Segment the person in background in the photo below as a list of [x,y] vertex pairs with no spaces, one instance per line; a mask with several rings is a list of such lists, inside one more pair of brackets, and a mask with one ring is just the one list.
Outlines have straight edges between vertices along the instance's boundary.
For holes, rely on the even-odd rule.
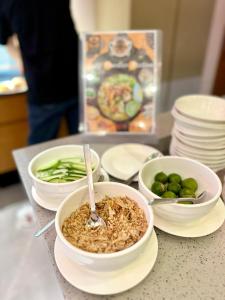
[[[70,14],[70,0],[64,0],[60,1],[50,0],[0,0],[0,44],[7,45],[9,52],[15,57],[20,69],[24,73],[28,86],[28,107],[30,131],[29,138],[29,143],[34,144],[56,138],[60,125],[61,120],[64,116],[68,125],[69,134],[74,134],[78,132],[79,121],[78,82],[78,61],[79,39]],[[18,39],[19,45],[15,40],[15,35]],[[20,54],[22,59],[22,64],[20,58]]]

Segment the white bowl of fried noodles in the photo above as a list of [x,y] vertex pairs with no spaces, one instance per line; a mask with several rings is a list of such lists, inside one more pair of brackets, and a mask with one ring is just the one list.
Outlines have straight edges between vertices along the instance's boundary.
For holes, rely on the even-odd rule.
[[144,196],[137,190],[124,184],[113,182],[103,182],[94,184],[97,210],[106,223],[106,228],[90,229],[85,225],[90,213],[88,201],[88,187],[86,186],[80,188],[69,195],[61,204],[56,214],[55,223],[57,236],[62,246],[64,254],[75,262],[85,266],[95,271],[112,271],[124,267],[135,259],[142,251],[151,237],[153,226],[153,213]]

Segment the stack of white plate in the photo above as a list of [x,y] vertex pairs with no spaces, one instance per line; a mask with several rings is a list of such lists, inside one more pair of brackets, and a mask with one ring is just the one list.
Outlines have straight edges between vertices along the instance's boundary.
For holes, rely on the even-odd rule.
[[200,95],[191,95],[189,96],[184,96],[176,100],[176,101],[172,110],[172,114],[175,120],[172,136],[172,141],[170,147],[170,154],[174,155],[187,157],[195,159],[205,164],[215,171],[218,171],[225,168],[225,100],[217,97]]

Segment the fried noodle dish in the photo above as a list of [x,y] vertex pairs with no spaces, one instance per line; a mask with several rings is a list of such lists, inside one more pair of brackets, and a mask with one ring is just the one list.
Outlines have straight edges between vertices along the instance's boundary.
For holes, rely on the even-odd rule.
[[106,227],[89,228],[86,224],[90,214],[90,208],[88,203],[84,204],[78,209],[71,214],[68,218],[64,220],[62,227],[62,232],[65,238],[74,246],[86,251],[96,253],[111,253],[120,251],[129,247],[139,241],[146,231],[148,224],[143,210],[138,206],[136,202],[125,196],[123,197],[106,197],[95,205],[98,214],[106,222]]

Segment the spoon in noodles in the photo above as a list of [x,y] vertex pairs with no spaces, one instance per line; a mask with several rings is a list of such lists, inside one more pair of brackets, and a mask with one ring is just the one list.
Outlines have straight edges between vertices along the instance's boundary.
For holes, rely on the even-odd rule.
[[83,146],[84,154],[86,169],[87,177],[88,181],[89,201],[90,205],[91,213],[86,225],[90,228],[94,228],[93,229],[100,226],[106,226],[106,224],[104,220],[98,215],[96,211],[95,198],[94,189],[92,172],[91,161],[91,155],[90,148],[88,144],[86,144]]

